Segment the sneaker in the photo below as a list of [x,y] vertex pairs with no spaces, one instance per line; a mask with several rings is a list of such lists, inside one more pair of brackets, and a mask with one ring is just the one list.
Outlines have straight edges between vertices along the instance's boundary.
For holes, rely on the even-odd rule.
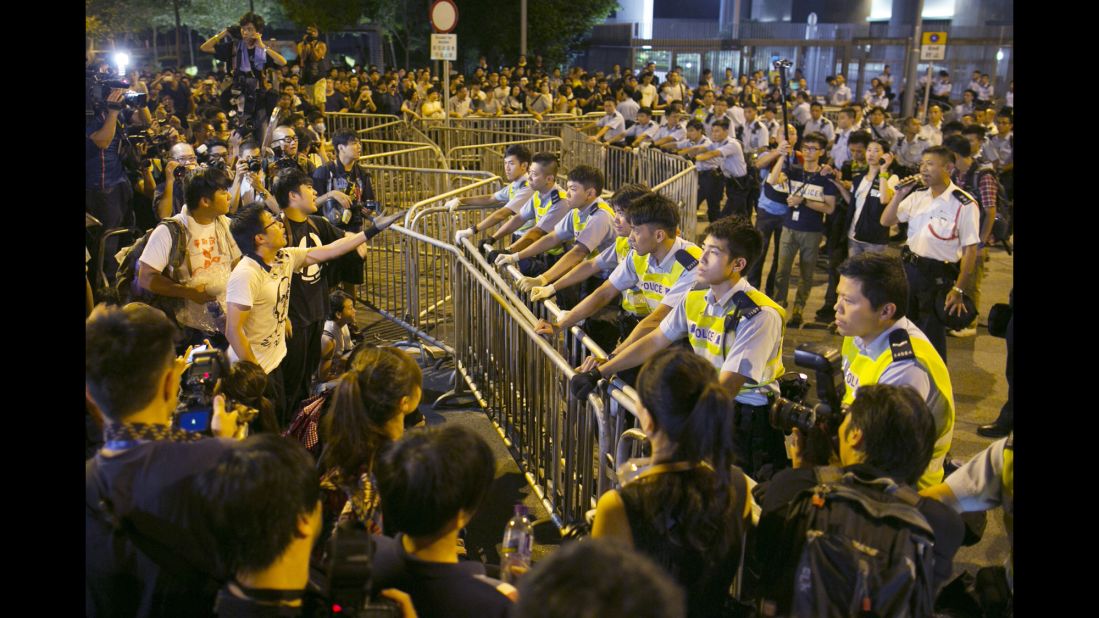
[[977,335],[977,330],[975,326],[972,326],[967,328],[955,330],[947,329],[947,335],[952,337],[963,338],[972,337]]

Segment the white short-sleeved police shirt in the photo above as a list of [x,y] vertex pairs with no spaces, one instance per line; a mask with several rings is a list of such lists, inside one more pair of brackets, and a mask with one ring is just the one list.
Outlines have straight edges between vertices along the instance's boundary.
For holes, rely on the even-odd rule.
[[[638,286],[644,291],[655,292],[663,296],[660,304],[670,307],[675,307],[686,293],[692,289],[695,283],[697,268],[697,259],[693,268],[684,270],[670,288],[665,288],[657,282],[648,282],[640,283],[640,278],[634,266],[633,256],[636,254],[632,250],[627,258],[618,264],[608,279],[619,292]],[[649,260],[648,271],[654,273],[670,273],[677,263],[676,253],[690,247],[698,246],[681,237],[677,237],[670,250],[659,263],[654,263],[650,255],[644,258]]]
[[590,251],[602,251],[609,246],[613,246],[616,236],[613,229],[613,223],[610,215],[596,206],[597,202],[592,203],[580,209],[580,222],[585,227],[578,235],[574,227],[574,217],[571,211],[554,227],[554,233],[560,241],[572,240],[584,246]]
[[[522,206],[518,214],[524,221],[537,220],[535,227],[547,233],[552,232],[554,228],[571,210],[564,198],[559,199],[556,203],[552,203],[545,215],[538,220],[534,205],[533,196]],[[542,203],[552,202],[552,196],[560,190],[555,184],[550,190],[539,196]]]
[[[530,186],[528,177],[525,175],[515,181],[497,191],[493,196],[496,201],[505,204],[503,205],[514,213],[518,214],[523,206],[533,195],[533,190]],[[509,189],[513,189],[512,197],[509,198]]]
[[919,256],[952,263],[960,260],[966,246],[979,244],[979,210],[976,200],[951,182],[940,196],[932,197],[930,189],[916,190],[903,199],[899,205],[897,214],[899,222],[908,222],[908,247]]

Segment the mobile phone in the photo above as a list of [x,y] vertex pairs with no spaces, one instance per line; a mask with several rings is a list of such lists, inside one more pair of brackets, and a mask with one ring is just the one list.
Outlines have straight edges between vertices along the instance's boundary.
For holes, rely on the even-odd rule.
[[197,433],[209,433],[211,428],[212,414],[212,408],[206,408],[204,409],[192,410],[178,414],[177,421],[180,428],[186,431]]

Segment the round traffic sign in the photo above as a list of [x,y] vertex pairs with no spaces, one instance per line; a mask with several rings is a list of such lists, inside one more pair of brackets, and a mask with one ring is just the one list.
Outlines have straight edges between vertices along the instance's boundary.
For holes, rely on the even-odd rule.
[[930,39],[932,43],[937,43],[939,39],[939,38],[938,34],[930,34]]
[[457,25],[458,15],[458,9],[453,0],[436,0],[432,5],[429,11],[429,15],[431,23],[436,32],[443,33],[448,33],[453,31]]

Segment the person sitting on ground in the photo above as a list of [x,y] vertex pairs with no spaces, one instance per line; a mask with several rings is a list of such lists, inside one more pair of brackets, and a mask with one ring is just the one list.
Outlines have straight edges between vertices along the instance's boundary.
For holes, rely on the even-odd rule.
[[685,602],[683,590],[669,580],[667,573],[645,555],[609,540],[593,539],[567,543],[539,562],[521,581],[515,615],[519,618],[574,618],[578,616],[606,618],[685,618]]
[[607,491],[599,500],[592,531],[593,538],[611,538],[654,559],[687,591],[688,617],[725,615],[728,592],[740,560],[741,543],[751,509],[746,476],[733,463],[732,395],[718,382],[717,372],[703,357],[677,347],[658,353],[642,367],[636,386],[641,400],[637,417],[652,446],[650,465],[618,490]]
[[409,593],[419,615],[425,618],[506,618],[514,605],[506,594],[513,593],[514,587],[484,577],[483,565],[477,561],[459,562],[459,531],[471,521],[495,478],[495,459],[488,443],[470,429],[462,425],[448,424],[443,427],[409,434],[383,453],[377,463],[376,471],[382,511],[388,524],[399,533],[391,543],[380,538],[373,559],[373,589],[395,588]]
[[321,362],[318,372],[318,381],[323,382],[334,378],[343,372],[351,352],[354,347],[349,327],[355,324],[356,311],[352,297],[341,290],[335,290],[330,296],[330,308],[329,319],[324,323],[321,344]]
[[323,487],[336,495],[329,500],[330,512],[326,513],[326,525],[338,520],[354,519],[366,525],[369,532],[382,532],[381,514],[374,476],[375,460],[385,446],[400,438],[409,422],[422,422],[423,417],[417,410],[422,394],[422,373],[417,363],[407,354],[394,348],[360,345],[352,354],[348,369],[340,378],[330,396],[327,409],[320,423],[319,431],[323,448],[319,460],[320,468],[326,471],[322,479]]

